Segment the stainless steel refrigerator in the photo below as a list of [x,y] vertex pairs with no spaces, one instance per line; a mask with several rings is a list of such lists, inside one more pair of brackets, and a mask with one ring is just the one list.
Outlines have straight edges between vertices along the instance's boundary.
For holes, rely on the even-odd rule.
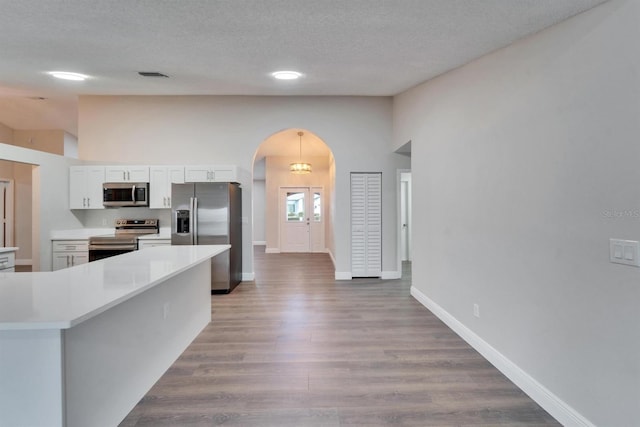
[[172,245],[194,245],[231,244],[230,250],[212,258],[212,272],[211,289],[212,293],[227,293],[232,291],[240,282],[242,278],[242,228],[241,189],[239,183],[219,182],[217,183],[202,183],[172,184],[171,198],[172,202]]

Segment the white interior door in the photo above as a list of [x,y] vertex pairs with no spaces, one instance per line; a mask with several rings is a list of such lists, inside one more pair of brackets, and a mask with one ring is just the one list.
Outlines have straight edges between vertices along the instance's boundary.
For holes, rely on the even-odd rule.
[[406,261],[410,260],[409,249],[409,217],[408,200],[409,196],[408,189],[408,181],[401,181],[401,227],[401,257],[402,261]]
[[382,210],[381,187],[381,173],[351,173],[351,261],[352,277],[380,277],[382,270]]
[[311,240],[310,227],[311,222],[310,197],[310,192],[309,188],[281,188],[280,191],[280,252],[308,252],[312,249],[310,244]]

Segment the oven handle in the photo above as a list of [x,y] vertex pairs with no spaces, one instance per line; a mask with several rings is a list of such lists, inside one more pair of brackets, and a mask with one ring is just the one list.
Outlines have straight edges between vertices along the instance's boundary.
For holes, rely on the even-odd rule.
[[129,250],[133,251],[136,250],[136,247],[132,245],[110,245],[106,246],[100,245],[89,245],[89,251],[111,250]]

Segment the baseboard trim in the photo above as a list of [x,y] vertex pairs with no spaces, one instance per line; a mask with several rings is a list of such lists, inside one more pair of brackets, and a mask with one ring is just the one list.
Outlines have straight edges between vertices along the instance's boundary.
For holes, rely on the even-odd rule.
[[597,427],[589,421],[574,409],[558,397],[498,351],[419,290],[412,286],[411,291],[412,296],[441,320],[506,376],[565,427]]
[[352,276],[351,272],[340,272],[336,271],[335,274],[335,280],[352,280]]
[[245,281],[253,281],[255,278],[255,274],[253,273],[244,273],[243,271],[241,280],[244,282]]
[[253,246],[266,246],[266,241],[253,241]]
[[386,280],[390,280],[399,279],[403,276],[402,275],[400,271],[382,271],[381,274],[381,279]]
[[28,265],[32,265],[32,259],[15,259],[15,265],[22,265],[20,266]]
[[280,253],[280,249],[278,248],[270,248],[268,246],[265,250],[265,253]]

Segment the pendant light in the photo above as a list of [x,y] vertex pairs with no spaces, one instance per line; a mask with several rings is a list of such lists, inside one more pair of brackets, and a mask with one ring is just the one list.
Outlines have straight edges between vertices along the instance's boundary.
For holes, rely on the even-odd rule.
[[295,162],[290,164],[290,172],[296,174],[308,174],[312,172],[312,167],[310,163],[302,162],[301,155],[301,147],[303,132],[298,132],[299,140],[299,162]]

